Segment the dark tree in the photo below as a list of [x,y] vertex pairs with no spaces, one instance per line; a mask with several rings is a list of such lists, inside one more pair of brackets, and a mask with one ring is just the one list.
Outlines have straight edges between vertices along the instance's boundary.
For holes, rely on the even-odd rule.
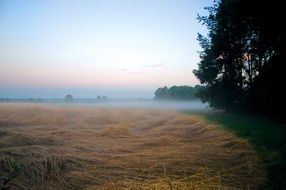
[[66,103],[70,103],[73,102],[74,99],[73,99],[72,95],[68,94],[69,95],[66,95],[64,100]]
[[173,86],[169,88],[167,87],[159,88],[155,91],[155,95],[154,99],[157,100],[185,100],[183,101],[191,100],[195,100],[198,89],[204,88],[198,85],[197,85],[195,87],[187,86]]
[[224,109],[230,111],[248,111],[279,115],[279,109],[285,106],[285,96],[286,86],[283,82],[285,79],[285,65],[283,57],[286,53],[285,45],[286,23],[284,19],[283,12],[284,7],[281,0],[264,1],[254,0],[250,1],[246,0],[222,0],[220,1],[215,1],[213,6],[205,9],[209,10],[209,16],[198,16],[198,20],[208,27],[209,32],[207,36],[198,35],[198,40],[203,50],[200,54],[201,61],[198,65],[198,69],[194,70],[194,74],[206,88],[200,91],[199,95],[203,101],[209,102],[211,107]]

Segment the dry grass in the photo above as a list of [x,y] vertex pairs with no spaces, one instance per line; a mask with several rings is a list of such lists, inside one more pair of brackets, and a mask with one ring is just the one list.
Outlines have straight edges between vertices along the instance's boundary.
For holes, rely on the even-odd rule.
[[29,104],[0,104],[0,175],[4,173],[10,160],[14,160],[21,165],[21,173],[10,182],[12,189],[95,189],[103,190],[116,189],[145,190],[149,189],[158,190],[172,190],[243,189],[257,189],[264,181],[265,173],[256,154],[246,141],[238,138],[231,134],[223,131],[217,126],[207,124],[199,118],[170,111],[127,109],[110,109],[85,107],[56,106]]

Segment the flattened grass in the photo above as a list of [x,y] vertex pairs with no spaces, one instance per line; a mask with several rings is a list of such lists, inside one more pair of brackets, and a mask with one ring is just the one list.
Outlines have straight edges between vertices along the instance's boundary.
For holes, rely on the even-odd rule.
[[56,189],[88,189],[105,190],[109,189],[164,190],[178,189],[183,190],[248,189],[256,189],[265,181],[265,170],[261,165],[261,161],[252,147],[245,141],[215,125],[209,124],[199,117],[181,114],[173,111],[128,109],[115,109],[32,104],[0,104],[0,176],[4,176],[9,168],[7,163],[17,162],[21,167],[20,173],[8,183],[15,189],[35,189],[39,190]]

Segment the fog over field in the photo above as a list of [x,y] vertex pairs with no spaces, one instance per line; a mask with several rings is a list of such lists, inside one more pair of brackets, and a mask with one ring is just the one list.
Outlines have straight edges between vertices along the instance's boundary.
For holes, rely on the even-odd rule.
[[159,109],[163,109],[184,110],[204,111],[211,110],[208,108],[208,104],[200,102],[200,101],[165,101],[145,100],[145,99],[141,100],[131,99],[113,99],[105,101],[96,101],[80,99],[75,101],[75,103],[64,104],[64,105],[93,106],[97,107],[116,108],[138,108]]
[[214,111],[209,107],[208,103],[203,103],[199,100],[187,101],[159,101],[151,99],[109,99],[105,100],[89,99],[75,99],[71,102],[68,103],[63,100],[65,99],[12,99],[8,100],[6,99],[2,99],[2,102],[7,102],[28,103],[26,102],[33,103],[42,103],[56,105],[70,106],[91,107],[117,108],[136,108],[157,109],[161,109],[165,110],[168,109],[182,111],[182,110],[187,111],[185,110],[196,111]]

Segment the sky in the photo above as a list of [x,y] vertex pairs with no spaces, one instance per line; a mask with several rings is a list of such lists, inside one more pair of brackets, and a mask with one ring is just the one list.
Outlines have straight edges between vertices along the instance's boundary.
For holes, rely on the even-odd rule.
[[0,0],[0,98],[60,98],[70,93],[77,98],[92,98],[98,95],[105,95],[112,98],[152,98],[156,89],[161,86],[184,85],[195,85],[199,83],[191,71],[197,67],[200,58],[198,53],[201,49],[196,39],[198,33],[207,34],[206,27],[201,25],[196,19],[198,13],[204,15],[208,13],[203,8],[212,4],[212,0]]

